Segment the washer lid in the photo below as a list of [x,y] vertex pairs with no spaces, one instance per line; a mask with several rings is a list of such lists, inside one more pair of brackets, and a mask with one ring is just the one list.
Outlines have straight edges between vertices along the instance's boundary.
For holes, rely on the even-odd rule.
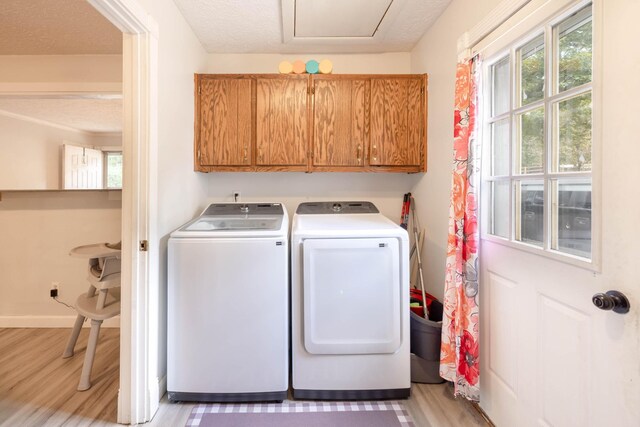
[[215,203],[208,206],[199,218],[192,222],[187,224],[180,229],[182,231],[225,231],[272,230],[277,230],[281,228],[284,212],[281,203]]
[[202,216],[180,228],[180,231],[229,231],[240,230],[244,231],[249,230],[276,230],[280,229],[282,222],[282,216],[264,217],[253,216],[249,217],[227,216],[228,217],[214,216]]
[[287,213],[281,203],[214,203],[207,207],[200,216],[188,222],[172,233],[170,237],[207,238],[213,237],[217,238],[240,237],[246,238],[251,237],[274,237],[287,236],[289,226]]
[[301,203],[296,210],[296,214],[376,214],[380,212],[373,203],[360,201],[333,201],[328,202],[309,202]]

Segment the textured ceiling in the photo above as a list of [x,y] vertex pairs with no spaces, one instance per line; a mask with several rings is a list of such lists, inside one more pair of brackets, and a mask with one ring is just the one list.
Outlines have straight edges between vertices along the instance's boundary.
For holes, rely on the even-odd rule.
[[85,0],[0,0],[0,55],[38,55],[43,54],[54,55],[77,54],[118,54],[122,52],[122,33],[100,14]]
[[[0,0],[0,55],[71,55],[94,54],[122,54],[122,33],[108,21],[85,0]],[[122,99],[68,99],[0,98],[0,110],[49,123],[83,131],[100,133],[122,132]]]
[[26,99],[0,99],[0,111],[4,111],[62,126],[68,127],[83,131],[100,133],[109,132],[122,132],[122,99],[40,99],[28,98]]
[[452,0],[408,0],[399,2],[402,6],[396,15],[388,18],[394,20],[385,24],[386,32],[378,36],[374,43],[367,44],[345,41],[338,44],[317,42],[303,44],[289,42],[284,44],[283,29],[282,5],[288,2],[279,0],[173,0],[176,4],[206,50],[211,53],[318,53],[329,52],[336,53],[389,52],[401,52],[410,51],[428,28],[432,25]]

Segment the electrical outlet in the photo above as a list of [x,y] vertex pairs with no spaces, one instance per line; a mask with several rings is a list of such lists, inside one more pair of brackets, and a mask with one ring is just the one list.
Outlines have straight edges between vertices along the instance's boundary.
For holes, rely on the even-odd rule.
[[51,298],[55,298],[58,296],[59,292],[60,283],[58,282],[53,282],[51,283],[50,296]]
[[233,201],[236,202],[240,202],[241,200],[241,192],[239,191],[233,191],[232,193]]

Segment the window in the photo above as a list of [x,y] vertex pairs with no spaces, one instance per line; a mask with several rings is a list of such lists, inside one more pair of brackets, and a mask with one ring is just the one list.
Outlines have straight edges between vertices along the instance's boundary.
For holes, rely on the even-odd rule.
[[105,188],[110,189],[122,189],[122,151],[107,151],[104,153],[105,173]]
[[486,154],[483,169],[484,194],[488,211],[485,233],[516,244],[587,260],[592,258],[592,76],[592,9],[590,4],[567,17],[550,23],[514,45],[508,51],[486,61],[485,74],[488,84],[485,93],[486,118],[483,145]]

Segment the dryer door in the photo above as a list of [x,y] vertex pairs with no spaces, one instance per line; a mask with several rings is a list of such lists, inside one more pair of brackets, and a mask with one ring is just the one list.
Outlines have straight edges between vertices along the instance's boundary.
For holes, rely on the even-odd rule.
[[401,341],[401,279],[399,241],[394,238],[364,238],[360,239],[308,239],[303,242],[304,341],[306,350],[313,354],[357,354],[394,353],[399,348]]

